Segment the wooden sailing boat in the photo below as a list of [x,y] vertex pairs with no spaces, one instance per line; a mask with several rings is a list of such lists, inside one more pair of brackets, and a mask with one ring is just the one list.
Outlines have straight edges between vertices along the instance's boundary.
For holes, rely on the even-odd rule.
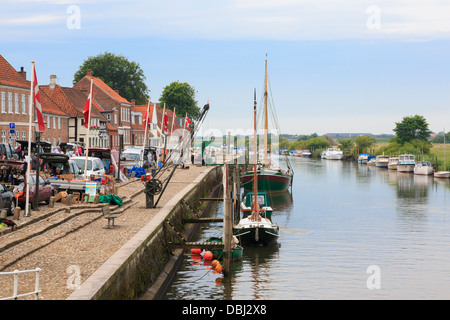
[[[270,245],[276,243],[279,236],[279,229],[278,225],[273,223],[266,215],[266,210],[262,209],[257,201],[257,197],[253,197],[253,202],[251,206],[251,214],[241,219],[238,224],[233,227],[233,235],[237,237],[242,245]],[[256,151],[256,94],[255,92],[254,111],[254,146]],[[253,179],[253,187],[255,194],[258,194],[258,184],[256,179]],[[253,174],[255,178],[257,175],[257,165],[255,160],[253,167]]]
[[[292,183],[293,173],[286,156],[288,170],[281,169],[268,158],[269,149],[268,148],[268,101],[267,78],[267,60],[265,60],[265,74],[264,97],[264,163],[258,164],[257,175],[257,182],[258,190],[268,192],[282,192],[287,190]],[[252,171],[244,173],[240,178],[242,187],[247,191],[253,190],[254,182],[253,184],[254,175]],[[255,156],[255,162],[258,160]],[[256,154],[256,146],[254,151]]]

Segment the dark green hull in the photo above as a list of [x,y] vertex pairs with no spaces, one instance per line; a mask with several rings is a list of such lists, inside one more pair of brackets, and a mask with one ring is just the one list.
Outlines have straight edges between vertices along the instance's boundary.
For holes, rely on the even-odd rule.
[[[282,192],[288,190],[288,189],[292,182],[292,175],[286,174],[279,172],[260,172],[260,170],[257,174],[257,185],[258,191],[273,192]],[[254,179],[254,174],[251,170],[240,177],[241,182],[241,186],[247,191],[253,191],[254,184],[253,177]]]

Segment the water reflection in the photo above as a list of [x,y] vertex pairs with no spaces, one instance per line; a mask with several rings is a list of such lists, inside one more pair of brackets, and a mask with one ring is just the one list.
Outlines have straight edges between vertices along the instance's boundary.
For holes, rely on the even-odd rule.
[[[203,260],[194,260],[190,255],[186,255],[185,264],[178,273],[165,299],[301,299],[305,298],[338,299],[421,299],[450,298],[450,274],[448,270],[450,266],[450,224],[448,202],[450,198],[450,179],[436,179],[431,176],[421,176],[342,161],[316,160],[291,157],[295,173],[292,193],[274,194],[269,196],[274,211],[272,219],[280,225],[279,246],[261,248],[245,247],[243,261],[233,263],[231,277],[225,278],[208,270]],[[366,285],[367,275],[366,270],[369,265],[376,265],[381,268],[382,280],[382,290],[369,290]],[[204,239],[213,236],[222,236],[221,224],[203,225],[198,238]],[[223,203],[215,203],[211,215],[223,215]]]

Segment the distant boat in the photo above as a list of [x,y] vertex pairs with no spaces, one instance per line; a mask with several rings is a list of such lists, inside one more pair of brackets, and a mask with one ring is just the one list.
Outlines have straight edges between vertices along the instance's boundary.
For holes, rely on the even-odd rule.
[[324,149],[321,153],[321,159],[326,159],[326,155],[327,153]]
[[302,155],[303,150],[301,149],[296,149],[293,154],[294,156],[301,157]]
[[328,148],[325,155],[325,159],[332,160],[342,160],[344,157],[344,155],[342,151],[338,148]]
[[369,166],[375,166],[376,164],[376,157],[374,156],[369,156],[367,164]]
[[301,156],[304,157],[310,157],[312,156],[312,152],[311,154],[310,150],[306,149],[304,151],[303,149]]
[[430,162],[428,161],[419,161],[415,163],[414,172],[414,174],[423,175],[429,175],[433,174],[433,168]]
[[408,154],[403,154],[399,155],[399,160],[397,166],[397,171],[400,172],[414,172],[415,162],[414,155]]
[[388,169],[391,170],[397,170],[398,160],[399,162],[399,157],[397,156],[391,156],[390,158],[389,156],[388,165]]
[[363,164],[367,164],[369,160],[369,154],[367,153],[361,153],[360,155],[359,153],[358,159],[358,163]]
[[375,166],[379,168],[388,168],[389,157],[383,154],[384,155],[380,155],[376,156]]

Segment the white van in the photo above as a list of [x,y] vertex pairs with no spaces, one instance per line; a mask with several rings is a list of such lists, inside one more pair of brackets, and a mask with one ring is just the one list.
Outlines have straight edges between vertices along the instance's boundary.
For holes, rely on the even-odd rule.
[[[103,163],[101,159],[96,157],[88,157],[87,160],[87,172],[86,177],[88,177],[92,174],[97,175],[104,175],[106,174],[105,169]],[[84,156],[74,156],[76,157],[72,157],[69,159],[75,161],[78,166],[82,171],[83,169],[83,176],[84,174],[86,157]]]

